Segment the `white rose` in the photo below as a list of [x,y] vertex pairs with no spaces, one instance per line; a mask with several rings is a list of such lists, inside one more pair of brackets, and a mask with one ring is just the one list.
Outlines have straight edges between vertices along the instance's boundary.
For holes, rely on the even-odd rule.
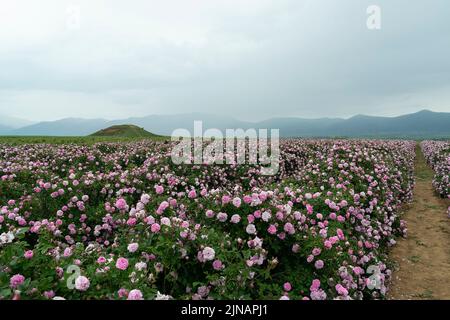
[[255,234],[256,232],[256,228],[254,224],[248,224],[246,228],[246,232],[249,234]]

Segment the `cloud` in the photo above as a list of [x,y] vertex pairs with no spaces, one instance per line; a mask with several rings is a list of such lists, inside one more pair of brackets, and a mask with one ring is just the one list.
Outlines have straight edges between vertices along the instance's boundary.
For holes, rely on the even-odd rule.
[[450,5],[446,0],[394,1],[378,0],[382,13],[382,28],[378,31],[369,31],[366,26],[366,9],[373,2],[364,0],[335,1],[331,0],[220,0],[117,1],[47,0],[36,2],[18,0],[0,5],[0,113],[40,120],[69,116],[119,118],[157,113],[200,112],[229,113],[241,119],[254,120],[275,116],[348,116],[358,113],[392,115],[428,107],[438,111],[450,111],[448,89],[450,85],[450,43],[447,15]]

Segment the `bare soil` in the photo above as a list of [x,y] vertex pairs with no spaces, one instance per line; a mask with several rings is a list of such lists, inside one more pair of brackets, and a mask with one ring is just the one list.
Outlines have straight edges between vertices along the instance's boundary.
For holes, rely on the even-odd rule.
[[416,183],[414,191],[414,201],[407,207],[402,219],[407,220],[408,232],[408,238],[398,239],[397,245],[392,249],[390,257],[396,264],[393,278],[387,298],[405,300],[450,299],[450,220],[447,216],[447,209],[450,204],[450,200],[440,198],[434,190],[432,186],[433,171],[427,165],[421,150],[417,146],[416,151],[415,173]]

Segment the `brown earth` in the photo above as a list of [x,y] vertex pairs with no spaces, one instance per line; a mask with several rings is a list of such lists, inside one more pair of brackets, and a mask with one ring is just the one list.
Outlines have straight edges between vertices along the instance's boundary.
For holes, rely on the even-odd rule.
[[413,300],[440,299],[450,299],[450,220],[447,216],[447,211],[450,201],[441,198],[437,195],[432,186],[433,171],[429,168],[419,147],[416,147],[415,173],[416,183],[414,191],[414,200],[406,209],[402,218],[407,221],[408,231],[408,237],[404,239],[398,239],[397,245],[392,249],[390,257],[395,263],[393,278],[388,295],[388,299]]

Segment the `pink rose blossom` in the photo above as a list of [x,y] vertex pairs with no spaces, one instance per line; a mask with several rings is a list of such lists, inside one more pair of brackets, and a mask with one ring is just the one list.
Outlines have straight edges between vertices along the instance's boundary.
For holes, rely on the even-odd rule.
[[164,192],[164,188],[162,186],[158,185],[156,187],[155,185],[155,190],[157,194],[162,194]]
[[129,292],[127,300],[143,300],[143,295],[141,291],[137,289],[134,289]]
[[157,223],[153,223],[151,226],[151,232],[153,233],[157,233],[159,232],[161,228],[159,224]]
[[218,270],[216,271],[222,270],[223,266],[222,262],[220,260],[216,260],[213,262],[213,266],[214,270]]
[[128,296],[129,293],[127,289],[123,288],[122,288],[118,290],[118,294],[119,298],[129,297]]
[[318,269],[318,270],[323,268],[324,266],[324,262],[321,260],[317,260],[315,263],[315,268]]
[[20,274],[15,274],[17,275],[13,275],[10,279],[10,287],[14,289],[15,289],[19,286],[24,283],[25,279],[25,277],[24,276]]
[[222,204],[227,204],[229,203],[231,199],[228,195],[224,195],[222,198]]
[[213,248],[209,247],[205,247],[202,252],[203,258],[203,259],[207,261],[211,261],[213,260],[215,256],[215,252]]
[[84,276],[78,276],[75,281],[75,288],[79,291],[86,291],[89,287],[90,286],[90,282],[88,278]]
[[195,190],[191,190],[190,192],[189,190],[188,197],[188,198],[193,199],[197,197],[196,191]]
[[348,295],[348,290],[340,284],[337,284],[335,287],[335,288],[339,295],[346,296]]
[[269,226],[267,232],[268,230],[269,234],[273,234],[272,235],[276,233],[277,231],[277,229],[275,225],[271,225]]
[[130,253],[133,253],[137,251],[139,247],[138,243],[133,243],[129,244],[127,248]]
[[121,257],[117,260],[116,264],[116,268],[120,269],[121,270],[126,270],[128,267],[129,263],[127,259],[122,257]]
[[290,283],[289,282],[285,282],[287,283],[284,283],[283,288],[286,292],[288,292],[292,290],[292,287]]
[[32,259],[34,254],[32,250],[29,250],[24,253],[24,257],[27,259]]
[[241,218],[238,214],[234,214],[231,218],[230,220],[232,224],[233,223],[236,224],[240,222]]
[[107,261],[105,257],[101,256],[97,259],[97,263],[99,264],[103,264]]
[[116,199],[115,207],[120,210],[125,210],[127,207],[127,203],[125,199],[121,198],[117,200]]

